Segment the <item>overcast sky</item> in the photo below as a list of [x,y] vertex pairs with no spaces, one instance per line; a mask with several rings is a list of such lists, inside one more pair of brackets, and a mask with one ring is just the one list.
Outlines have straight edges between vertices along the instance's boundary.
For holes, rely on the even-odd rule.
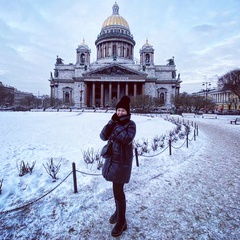
[[[139,60],[139,50],[147,40],[155,48],[155,65],[166,65],[168,59],[174,56],[177,70],[182,79],[181,91],[192,92],[202,90],[202,82],[210,82],[216,87],[217,77],[229,71],[240,67],[240,0],[117,0],[120,15],[126,19],[136,42],[134,56]],[[112,7],[115,2],[114,0],[22,0],[0,0],[0,81],[5,85],[10,85],[22,91],[31,92],[37,95],[50,94],[49,79],[51,70],[53,71],[57,55],[63,59],[65,64],[76,62],[76,48],[84,40],[91,50],[91,62],[96,61],[96,49],[95,42],[105,19],[112,14]]]

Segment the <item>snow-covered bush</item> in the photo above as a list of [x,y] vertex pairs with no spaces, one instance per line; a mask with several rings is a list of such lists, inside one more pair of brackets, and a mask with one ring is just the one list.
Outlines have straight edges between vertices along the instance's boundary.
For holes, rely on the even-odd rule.
[[31,166],[30,166],[28,162],[26,163],[22,160],[19,165],[19,167],[17,164],[18,173],[19,171],[19,176],[21,176],[21,177],[28,173],[30,173],[30,175],[33,171],[34,166],[35,166],[36,161],[33,162]]
[[155,151],[159,148],[163,148],[165,144],[164,143],[165,138],[164,134],[163,136],[160,136],[156,135],[153,139],[151,145],[153,151]]
[[175,124],[176,126],[176,128],[174,130],[170,131],[169,136],[170,140],[175,142],[179,139],[184,139],[188,133],[189,134],[191,131],[191,127],[189,123],[190,122],[183,122],[179,121],[179,119],[176,120],[175,118],[171,118],[167,119],[167,120]]
[[61,165],[60,163],[62,159],[59,159],[61,160],[57,163],[59,164],[55,164],[53,160],[53,158],[51,158],[49,162],[48,164],[48,161],[45,165],[44,163],[43,165],[47,173],[52,177],[53,181],[56,181],[57,179],[57,173],[59,172]]
[[135,140],[133,146],[134,144],[134,148],[137,148],[138,155],[143,155],[143,153],[149,153],[151,151],[151,147],[150,149],[148,139],[142,138],[142,139],[141,143],[139,140]]
[[172,142],[176,142],[178,140],[178,136],[175,131],[176,130],[173,130],[169,131],[169,138],[171,141]]
[[83,159],[86,164],[86,165],[88,169],[89,164],[91,166],[90,169],[94,163],[95,161],[97,164],[97,169],[101,169],[101,168],[103,164],[103,162],[100,155],[100,152],[98,151],[95,152],[93,148],[85,150],[82,151],[83,157]]
[[100,170],[102,168],[103,164],[103,160],[100,155],[99,151],[98,150],[95,154],[95,159],[97,163],[97,169]]

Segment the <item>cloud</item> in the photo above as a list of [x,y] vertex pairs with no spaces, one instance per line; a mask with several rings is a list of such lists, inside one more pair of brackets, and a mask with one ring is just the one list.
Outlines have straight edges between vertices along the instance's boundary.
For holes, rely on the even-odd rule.
[[[180,1],[176,0],[163,1],[151,0],[145,1],[133,0],[118,0],[121,15],[127,20],[136,43],[134,55],[139,59],[139,51],[145,42],[147,37],[149,42],[155,48],[155,64],[166,64],[168,59],[174,56],[178,71],[181,75],[183,90],[188,83],[193,87],[195,82],[201,82],[206,74],[209,79],[215,75],[219,75],[236,67],[240,61],[239,47],[240,17],[238,13],[240,6],[240,1],[229,0],[228,2],[216,0],[191,1],[187,0]],[[1,52],[0,65],[0,81],[6,84],[10,84],[22,90],[28,90],[34,92],[40,91],[48,94],[50,90],[48,80],[50,72],[53,70],[57,54],[64,59],[64,63],[75,63],[77,46],[82,42],[83,38],[91,50],[91,61],[96,60],[96,53],[95,40],[100,32],[103,21],[112,14],[112,6],[115,1],[110,0],[102,1],[88,0],[90,1],[74,0],[70,3],[66,0],[51,1],[43,0],[39,1],[25,0],[0,1],[0,48]],[[199,89],[197,83],[195,89]]]
[[211,32],[210,33],[215,30],[217,29],[214,27],[214,26],[206,24],[202,24],[204,25],[199,25],[194,27],[193,30],[199,32],[207,33]]

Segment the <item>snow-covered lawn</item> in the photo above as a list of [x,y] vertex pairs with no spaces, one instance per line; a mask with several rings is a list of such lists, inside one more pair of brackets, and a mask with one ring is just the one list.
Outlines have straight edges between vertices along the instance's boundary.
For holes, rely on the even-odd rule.
[[[1,149],[0,158],[0,180],[3,179],[2,193],[0,197],[0,212],[2,212],[16,208],[38,199],[62,182],[56,189],[38,201],[21,210],[0,214],[0,225],[1,239],[111,239],[110,234],[112,226],[108,223],[108,219],[112,212],[114,206],[111,189],[111,183],[105,181],[96,165],[88,166],[84,163],[82,153],[90,148],[99,151],[105,143],[98,137],[102,128],[111,117],[112,113],[60,112],[0,112],[0,145]],[[174,215],[168,207],[173,207],[171,194],[168,190],[168,186],[180,186],[178,176],[189,170],[190,163],[188,159],[193,158],[198,151],[206,145],[205,135],[200,130],[196,141],[189,141],[189,149],[185,145],[179,149],[177,148],[183,144],[181,140],[173,144],[172,157],[167,150],[158,155],[153,151],[143,157],[139,157],[140,166],[137,167],[134,158],[132,176],[130,182],[126,186],[128,230],[122,235],[121,239],[187,239],[182,232],[178,234],[162,232],[161,228],[172,218],[176,218],[176,226],[174,231],[187,228],[186,223],[178,216]],[[174,124],[159,117],[143,116],[132,115],[132,119],[137,123],[137,133],[135,140],[149,139],[150,143],[155,136],[167,135],[170,130],[176,128]],[[62,160],[57,182],[53,182],[43,167],[52,158],[56,163]],[[33,173],[19,177],[17,167],[22,160],[31,164],[36,161]],[[73,194],[72,162],[76,163],[77,170],[88,173],[89,175],[77,172],[78,193]],[[177,211],[187,213],[193,210],[190,203],[186,210],[180,207]],[[215,125],[224,122],[229,122],[229,118],[215,119]],[[141,215],[147,208],[157,220],[149,216]],[[197,121],[206,123],[207,119],[189,119],[189,121]],[[208,239],[207,234],[195,239]],[[186,189],[181,185],[182,196]],[[165,224],[161,216],[167,216]],[[175,203],[182,201],[178,198]],[[237,129],[238,125],[231,127]],[[194,183],[194,179],[188,179]],[[170,213],[166,215],[165,210]],[[68,176],[67,180],[63,181]]]

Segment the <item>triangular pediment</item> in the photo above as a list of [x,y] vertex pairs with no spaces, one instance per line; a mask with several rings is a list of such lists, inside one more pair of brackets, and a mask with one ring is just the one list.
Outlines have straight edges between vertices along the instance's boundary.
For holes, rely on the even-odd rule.
[[134,70],[128,67],[120,65],[121,64],[112,64],[102,67],[100,67],[94,70],[88,72],[84,74],[83,73],[84,77],[86,77],[103,75],[110,76],[129,76],[134,75],[134,76],[138,75],[139,76],[144,77],[148,74],[138,71]]

